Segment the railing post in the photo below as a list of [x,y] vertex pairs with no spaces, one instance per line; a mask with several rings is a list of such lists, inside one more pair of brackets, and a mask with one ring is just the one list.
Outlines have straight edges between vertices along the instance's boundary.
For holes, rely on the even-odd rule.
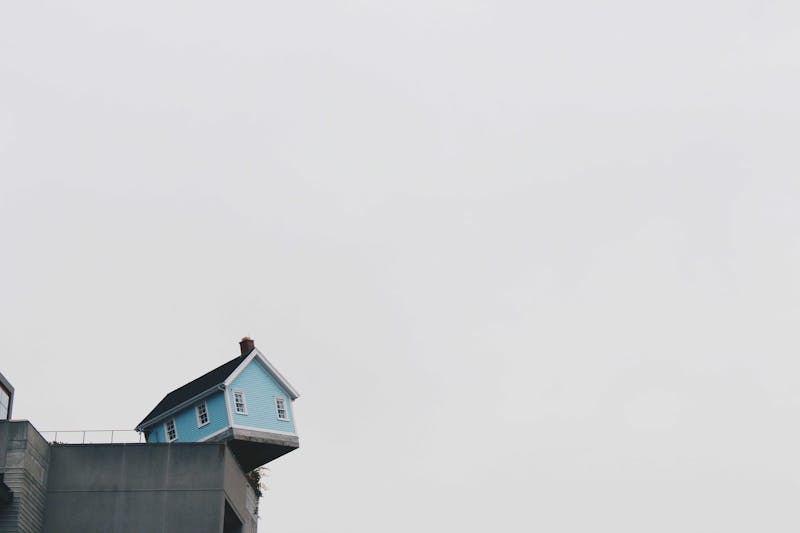
[[85,444],[85,439],[86,433],[84,430],[82,433],[82,444]]

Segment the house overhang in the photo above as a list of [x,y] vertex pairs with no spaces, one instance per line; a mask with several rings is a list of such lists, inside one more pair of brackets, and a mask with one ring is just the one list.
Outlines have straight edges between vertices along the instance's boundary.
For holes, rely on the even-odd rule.
[[294,450],[299,448],[299,438],[295,435],[235,427],[230,427],[208,441],[226,441],[244,471],[248,472]]

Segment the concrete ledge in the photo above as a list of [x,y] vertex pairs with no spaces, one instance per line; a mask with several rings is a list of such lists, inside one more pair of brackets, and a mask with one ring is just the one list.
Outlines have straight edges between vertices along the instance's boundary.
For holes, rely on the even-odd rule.
[[233,439],[240,440],[287,446],[295,448],[299,447],[299,439],[297,436],[274,433],[267,431],[261,431],[238,428],[233,428]]
[[211,439],[217,442],[227,442],[231,450],[244,471],[248,472],[300,447],[299,446],[299,438],[295,436],[263,431],[238,428],[230,428]]

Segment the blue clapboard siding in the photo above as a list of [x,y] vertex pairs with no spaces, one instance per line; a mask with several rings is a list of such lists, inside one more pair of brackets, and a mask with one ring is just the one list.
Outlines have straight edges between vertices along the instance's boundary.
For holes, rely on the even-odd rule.
[[[272,377],[258,361],[254,358],[233,381],[227,391],[234,425],[293,433],[295,432],[292,402],[289,395]],[[233,393],[236,389],[245,392],[247,415],[236,413]],[[278,420],[275,402],[275,396],[284,397],[289,416],[289,421]]]
[[[228,416],[226,408],[224,393],[219,391],[187,407],[174,415],[178,436],[177,440],[172,442],[195,442],[200,441],[214,433],[228,427]],[[148,436],[147,442],[167,442],[164,425],[167,419],[156,424]],[[203,427],[197,428],[197,419],[195,407],[202,401],[206,401],[209,415],[209,423]]]
[[164,431],[163,424],[159,423],[148,430],[147,437],[147,443],[153,443],[166,442],[166,438],[164,436]]

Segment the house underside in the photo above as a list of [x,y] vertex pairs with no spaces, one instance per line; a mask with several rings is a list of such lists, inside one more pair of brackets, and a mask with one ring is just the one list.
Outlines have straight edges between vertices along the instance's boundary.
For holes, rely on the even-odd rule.
[[229,428],[222,433],[209,440],[215,442],[226,442],[244,471],[249,471],[267,463],[299,447],[299,440],[297,436],[281,434],[257,430],[238,428]]

